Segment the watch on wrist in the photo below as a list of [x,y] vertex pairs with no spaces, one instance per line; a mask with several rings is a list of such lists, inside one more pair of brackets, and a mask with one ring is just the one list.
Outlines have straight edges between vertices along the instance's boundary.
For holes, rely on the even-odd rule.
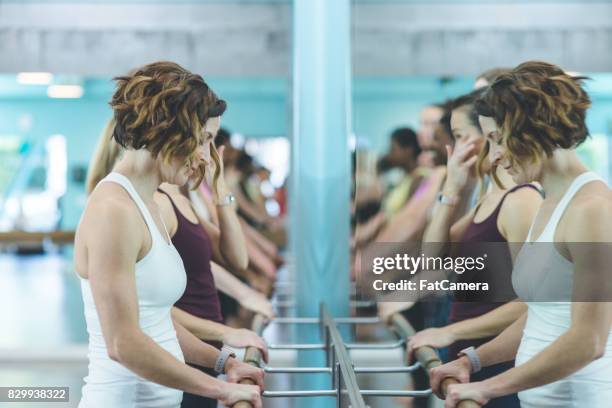
[[219,355],[215,363],[214,369],[217,373],[221,374],[225,374],[225,366],[227,362],[230,357],[237,357],[233,349],[229,347],[224,345],[221,350]]
[[226,193],[221,199],[220,197],[216,204],[218,206],[224,207],[222,206],[228,206],[235,202],[235,198],[233,194],[231,193]]
[[471,368],[471,373],[479,372],[482,368],[481,362],[477,352],[473,346],[461,350],[458,354],[460,356],[466,356],[470,362]]
[[453,206],[457,204],[459,199],[455,196],[449,196],[445,195],[441,192],[440,191],[437,195],[437,202],[444,205]]

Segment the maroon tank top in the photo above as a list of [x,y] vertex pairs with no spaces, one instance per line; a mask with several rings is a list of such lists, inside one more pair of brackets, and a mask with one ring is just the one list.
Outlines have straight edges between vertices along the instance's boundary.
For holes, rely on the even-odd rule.
[[[497,220],[503,204],[508,194],[509,194],[525,187],[533,189],[540,192],[536,187],[531,184],[521,184],[512,188],[505,193],[493,212],[483,221],[476,223],[473,220],[466,229],[461,239],[462,242],[507,242],[497,227]],[[477,207],[475,212],[477,212],[479,207]]]
[[197,317],[218,322],[223,322],[219,298],[211,270],[212,246],[209,236],[201,224],[191,222],[178,209],[170,196],[159,188],[159,191],[167,196],[171,203],[177,218],[177,230],[172,238],[172,242],[182,259],[187,277],[187,284],[183,296],[176,302],[175,306]]
[[[507,242],[499,230],[497,224],[498,217],[506,197],[511,193],[525,187],[539,191],[536,187],[530,184],[522,184],[514,187],[505,193],[492,213],[484,220],[477,223],[473,221],[469,224],[460,241],[467,244],[464,248],[470,248],[469,243],[488,243]],[[482,279],[483,274],[497,274],[502,270],[508,272],[501,278],[497,275],[495,281],[505,288],[512,288],[511,281],[512,260],[508,245],[491,245],[489,252],[495,252],[489,255],[486,269],[479,273],[482,277],[474,276],[468,277],[466,273],[462,278],[475,281],[491,281],[491,279]],[[456,298],[452,300],[449,323],[454,323],[483,315],[503,304],[498,302],[476,301],[472,299],[465,301],[465,299]],[[490,340],[489,338],[459,341],[449,347],[450,356],[454,359],[459,351],[470,346],[476,347]]]

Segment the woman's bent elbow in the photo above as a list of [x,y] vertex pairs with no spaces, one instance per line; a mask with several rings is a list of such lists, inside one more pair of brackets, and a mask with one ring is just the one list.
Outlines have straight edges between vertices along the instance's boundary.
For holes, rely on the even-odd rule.
[[593,356],[592,361],[597,360],[603,357],[606,351],[606,343],[607,342],[599,340],[601,341],[596,341],[593,347]]
[[107,347],[107,354],[110,359],[116,362],[120,362],[119,352],[116,346],[111,346],[113,347]]
[[584,351],[584,355],[587,360],[587,364],[599,359],[603,357],[606,351],[606,341],[598,336],[594,335],[589,338],[584,338],[582,347]]
[[111,341],[107,348],[107,353],[110,359],[117,362],[125,365],[126,360],[132,353],[134,340],[136,339],[136,335],[122,335],[118,336]]

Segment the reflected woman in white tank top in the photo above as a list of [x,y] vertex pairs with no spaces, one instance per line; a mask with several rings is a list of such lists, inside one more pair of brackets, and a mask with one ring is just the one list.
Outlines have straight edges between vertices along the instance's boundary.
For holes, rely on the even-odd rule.
[[[91,194],[78,227],[75,240],[75,268],[80,277],[89,339],[89,365],[79,408],[179,408],[184,391],[216,399],[229,406],[240,400],[246,400],[261,408],[260,387],[225,383],[186,365],[185,361],[205,367],[213,367],[219,355],[219,350],[202,342],[171,318],[171,308],[184,292],[186,277],[181,258],[172,244],[153,197],[160,184],[165,182],[184,186],[190,179],[203,180],[206,161],[210,158],[210,144],[219,127],[225,103],[212,92],[202,78],[171,62],[159,62],[144,66],[123,77],[116,78],[117,88],[111,102],[114,113],[114,139],[125,151],[112,172],[100,182]],[[229,358],[225,366],[228,376],[236,380],[247,377],[262,385],[263,371]]]
[[[512,278],[515,291],[528,305],[528,311],[496,338],[475,350],[482,366],[487,366],[516,358],[516,367],[485,381],[450,386],[445,408],[455,407],[460,400],[470,399],[482,404],[496,397],[518,392],[522,408],[602,408],[612,405],[612,268],[612,194],[607,184],[583,165],[574,149],[588,137],[585,119],[590,100],[583,87],[583,77],[572,76],[555,66],[544,62],[531,61],[522,64],[497,78],[476,104],[483,132],[491,143],[490,162],[506,168],[517,184],[538,181],[545,192],[545,199],[531,227],[528,239],[516,259]],[[470,370],[472,366],[468,357],[463,357],[464,363],[458,363],[432,378],[432,388],[437,389],[443,375],[454,375],[461,370]]]

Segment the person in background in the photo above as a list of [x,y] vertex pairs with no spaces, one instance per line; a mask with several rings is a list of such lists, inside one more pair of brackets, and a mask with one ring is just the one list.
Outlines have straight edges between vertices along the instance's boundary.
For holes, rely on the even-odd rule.
[[[187,286],[184,294],[176,303],[172,311],[173,317],[185,327],[199,338],[220,349],[224,345],[235,347],[255,347],[261,350],[264,360],[267,361],[267,348],[264,340],[249,330],[232,328],[223,324],[220,301],[212,273],[212,260],[231,269],[245,269],[248,262],[242,231],[231,202],[227,200],[227,192],[223,178],[222,163],[217,173],[214,166],[221,160],[208,160],[206,174],[218,173],[217,183],[208,178],[207,183],[215,195],[219,222],[219,227],[197,216],[190,201],[187,188],[171,184],[162,184],[155,197],[164,218],[172,240],[183,260],[187,274]],[[216,407],[216,401],[195,394],[185,393],[181,404],[181,408],[202,407]],[[194,367],[210,375],[215,375],[215,372],[205,367],[194,365]]]
[[238,206],[238,212],[243,219],[267,238],[279,246],[284,246],[286,242],[286,234],[284,226],[284,220],[270,215],[267,211],[261,190],[260,180],[256,176],[258,166],[251,155],[244,151],[240,151],[232,167],[227,169],[229,173],[228,182],[230,188],[235,195]]
[[[244,279],[252,279],[253,277],[262,276],[272,282],[276,277],[277,268],[284,262],[280,255],[279,250],[274,243],[261,234],[246,222],[238,215],[239,220],[245,239],[249,261],[249,265],[247,270],[237,272],[237,276]],[[211,194],[208,188],[202,187],[197,190],[190,192],[190,199],[198,216],[206,220],[215,225],[219,225],[218,215],[212,200]],[[268,289],[262,290],[258,288],[262,293],[269,293]]]
[[440,122],[445,110],[443,104],[432,104],[423,108],[419,116],[419,127],[417,132],[418,142],[421,147],[422,151],[418,158],[418,165],[423,168],[431,168],[435,167],[434,157],[435,153],[433,149],[434,143],[434,133]]
[[[447,145],[451,146],[476,141],[475,150],[480,152],[483,138],[478,138],[471,140],[464,138],[456,138],[452,130],[451,121],[452,111],[464,108],[483,92],[484,88],[499,75],[510,70],[506,68],[493,68],[478,75],[475,82],[475,91],[467,95],[446,102],[444,112],[440,120],[440,125],[435,129],[433,141],[435,148],[431,150],[435,165],[445,164],[447,159]],[[463,187],[458,202],[454,207],[452,223],[465,216],[476,206],[489,187],[489,175],[481,172],[480,183],[477,183],[476,171],[471,171],[468,175],[466,183]],[[423,241],[428,243],[426,249],[431,252],[432,256],[438,255],[447,239],[439,234],[441,222],[443,224],[449,221],[442,218],[435,217],[432,211],[428,216],[428,220],[423,237]],[[448,324],[449,302],[440,298],[431,306],[437,311],[432,311],[432,321],[427,325],[442,326]],[[410,308],[412,304],[402,304],[403,302],[384,302],[379,302],[379,313],[383,319],[388,319],[393,313]],[[476,117],[472,113],[471,122],[476,121]],[[443,193],[442,189],[438,192],[438,196]],[[441,354],[445,355],[445,350],[441,350]]]
[[363,147],[358,147],[352,152],[351,215],[352,236],[358,224],[359,225],[364,225],[381,211],[381,204],[387,189],[383,174],[392,167],[388,164],[386,155],[379,158],[375,152]]
[[[279,247],[283,242],[284,230],[281,226],[282,220],[274,218],[268,215],[264,206],[258,207],[251,202],[241,185],[241,181],[245,178],[243,172],[238,170],[239,166],[250,173],[248,167],[253,163],[243,153],[232,146],[229,132],[223,129],[215,140],[216,148],[224,147],[228,157],[224,157],[224,167],[228,186],[235,195],[238,206],[238,216],[245,235],[248,254],[250,260],[249,267],[240,277],[249,282],[252,287],[265,294],[270,294],[276,279],[278,267],[283,264],[283,260],[279,253]],[[240,313],[238,305],[228,297],[222,296],[221,299],[225,315],[237,317]],[[210,191],[205,188],[200,188],[200,199],[210,207],[211,199]],[[211,212],[211,217],[216,218],[214,208]]]
[[[223,161],[225,169],[229,173],[228,177],[232,185],[237,183],[238,174],[234,170],[237,159],[241,156],[242,152],[232,146],[230,132],[222,127],[215,139],[215,144],[218,150],[223,146],[225,150]],[[253,243],[257,243],[261,250],[265,252],[267,256],[274,259],[275,263],[282,264],[282,260],[279,254],[279,251],[275,244],[261,234],[256,234],[256,230],[252,227],[244,228],[245,222],[241,216],[244,231],[246,235],[247,241],[253,241]],[[201,189],[200,191],[204,197],[201,199],[210,199],[210,194]],[[264,169],[265,173],[270,170]],[[210,215],[214,217],[215,214]]]
[[[371,286],[365,286],[361,280],[362,274],[368,273],[361,268],[362,252],[371,253],[377,241],[387,243],[385,247],[376,246],[376,256],[389,256],[406,250],[406,245],[420,240],[427,224],[430,208],[434,204],[437,193],[440,189],[446,173],[446,153],[445,146],[452,143],[452,138],[443,122],[447,117],[450,121],[450,115],[443,114],[433,133],[430,149],[430,156],[435,166],[422,179],[412,196],[404,205],[385,225],[380,231],[372,242],[363,247],[357,247],[354,256],[354,261],[352,271],[352,278],[356,281],[359,293],[368,296],[373,295]],[[416,330],[424,329],[429,312],[419,305],[406,311],[405,316]],[[418,372],[413,375],[414,389],[425,389],[429,386],[427,376],[422,372]],[[419,408],[425,408],[427,404],[427,399],[415,399],[413,405]],[[391,304],[395,302],[379,302],[379,314],[381,304]],[[450,109],[446,104],[444,112]]]
[[372,217],[363,225],[357,225],[354,238],[355,246],[362,246],[374,238],[384,226],[409,200],[417,189],[423,177],[423,173],[417,164],[417,159],[422,152],[418,142],[416,133],[411,128],[398,128],[392,132],[390,139],[390,148],[388,153],[380,159],[388,163],[388,168],[398,168],[402,170],[404,175],[397,185],[387,192],[382,201],[381,210],[378,214]]
[[[355,266],[352,274],[359,274],[360,268],[360,260],[359,251],[366,251],[372,245],[377,242],[397,243],[399,245],[420,240],[427,224],[430,209],[436,199],[436,195],[440,189],[446,173],[446,155],[445,146],[452,143],[452,138],[443,122],[447,117],[450,121],[450,115],[443,114],[440,121],[433,134],[430,151],[433,162],[436,166],[427,172],[410,198],[385,224],[369,242],[355,242],[354,248],[358,251],[355,257]],[[395,248],[389,246],[388,250],[391,254]]]

